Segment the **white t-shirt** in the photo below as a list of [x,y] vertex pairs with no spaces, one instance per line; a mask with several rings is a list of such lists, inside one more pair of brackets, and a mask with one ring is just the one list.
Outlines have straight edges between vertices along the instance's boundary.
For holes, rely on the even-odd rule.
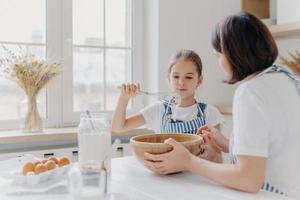
[[[159,133],[161,129],[161,127],[162,117],[165,111],[165,110],[164,106],[162,102],[156,102],[146,107],[140,111],[144,118],[146,127],[153,130],[157,133]],[[177,118],[175,119],[186,120],[191,120],[196,118],[198,113],[197,103],[193,105],[188,107],[181,107],[175,106],[173,111],[172,109],[172,114]],[[223,121],[222,115],[220,113],[216,108],[212,106],[207,104],[206,109],[205,107],[204,113],[206,117],[206,123],[213,126],[217,125],[222,123]]]
[[290,196],[295,196],[300,197],[300,157],[298,153],[300,153],[300,97],[293,82],[285,75],[281,73],[274,73],[257,76],[241,84],[237,89],[234,96],[233,111],[233,147],[232,151],[234,155],[247,155],[265,157],[267,161],[266,177],[265,182],[270,183],[269,188],[274,187]]

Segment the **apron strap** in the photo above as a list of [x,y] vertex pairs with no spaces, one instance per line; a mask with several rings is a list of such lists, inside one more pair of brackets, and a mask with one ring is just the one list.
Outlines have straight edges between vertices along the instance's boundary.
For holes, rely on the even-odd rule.
[[284,67],[277,65],[272,65],[272,66],[268,68],[264,71],[261,74],[261,75],[274,72],[279,72],[284,74],[289,77],[292,82],[294,83],[297,90],[300,96],[300,76]]

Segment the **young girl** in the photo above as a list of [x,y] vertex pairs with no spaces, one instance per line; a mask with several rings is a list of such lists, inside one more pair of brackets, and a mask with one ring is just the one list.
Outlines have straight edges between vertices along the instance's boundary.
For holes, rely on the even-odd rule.
[[269,30],[261,21],[251,14],[242,12],[228,17],[220,22],[213,32],[212,43],[218,57],[219,63],[227,75],[230,84],[242,81],[234,94],[233,109],[233,134],[229,141],[219,131],[212,127],[206,126],[200,128],[199,133],[212,137],[224,151],[230,153],[232,164],[218,164],[193,156],[181,145],[172,139],[166,142],[173,146],[173,151],[165,154],[157,155],[146,154],[145,164],[155,172],[165,174],[185,170],[191,171],[228,187],[248,192],[258,192],[261,188],[268,191],[293,197],[300,198],[300,177],[298,173],[300,164],[300,156],[294,156],[295,152],[299,152],[300,128],[299,118],[300,108],[300,77],[286,68],[273,64],[278,54],[277,46]]
[[173,91],[180,96],[180,104],[177,106],[172,106],[167,102],[157,102],[143,109],[136,115],[126,118],[126,108],[129,101],[133,96],[139,92],[141,86],[134,84],[122,84],[122,90],[115,112],[112,123],[112,131],[119,132],[135,128],[145,124],[147,128],[154,130],[157,133],[184,133],[195,134],[198,128],[206,124],[216,127],[222,122],[222,117],[218,110],[214,107],[210,105],[196,101],[195,96],[196,89],[201,85],[203,79],[202,74],[202,65],[200,57],[194,52],[190,50],[181,50],[172,58],[168,73],[168,80]]

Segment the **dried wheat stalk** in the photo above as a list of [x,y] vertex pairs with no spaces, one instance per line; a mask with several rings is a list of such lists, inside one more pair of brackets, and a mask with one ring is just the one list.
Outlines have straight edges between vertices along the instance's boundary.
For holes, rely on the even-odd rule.
[[300,52],[298,51],[296,51],[295,54],[289,53],[289,54],[291,58],[292,59],[285,58],[281,56],[280,55],[280,60],[281,64],[282,64],[288,67],[294,72],[298,74],[300,74]]
[[38,96],[37,95],[40,91],[50,80],[56,76],[61,72],[61,65],[55,62],[51,62],[44,60],[39,60],[35,59],[33,55],[28,53],[29,52],[24,53],[24,51],[20,48],[19,54],[14,53],[4,46],[1,46],[6,54],[3,58],[0,59],[0,63],[1,75],[16,82],[20,87],[24,90],[28,97]]

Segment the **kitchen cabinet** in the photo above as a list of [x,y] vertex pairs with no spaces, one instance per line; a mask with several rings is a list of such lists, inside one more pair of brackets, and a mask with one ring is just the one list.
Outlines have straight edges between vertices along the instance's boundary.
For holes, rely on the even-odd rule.
[[253,14],[260,19],[263,19],[270,18],[270,0],[242,0],[241,3],[241,10],[244,11],[248,12]]
[[4,153],[0,154],[0,160],[8,159],[9,158],[13,157],[17,157],[21,156],[25,154],[31,154],[38,158],[43,159],[51,156],[54,155],[57,157],[66,156],[72,160],[74,162],[78,161],[78,148],[76,147],[72,147],[68,148],[57,148],[43,149],[39,149],[28,151],[19,151],[7,153]]
[[[272,23],[276,21],[278,22],[272,25],[268,25],[268,27],[274,37],[277,38],[299,37],[300,33],[300,20],[298,12],[298,8],[300,4],[298,1],[292,0],[287,1],[285,0],[241,0],[241,10],[244,11],[249,12],[253,14],[264,21],[266,21],[266,19],[270,19]],[[295,11],[295,13],[290,13],[293,12],[290,8],[293,8]]]

